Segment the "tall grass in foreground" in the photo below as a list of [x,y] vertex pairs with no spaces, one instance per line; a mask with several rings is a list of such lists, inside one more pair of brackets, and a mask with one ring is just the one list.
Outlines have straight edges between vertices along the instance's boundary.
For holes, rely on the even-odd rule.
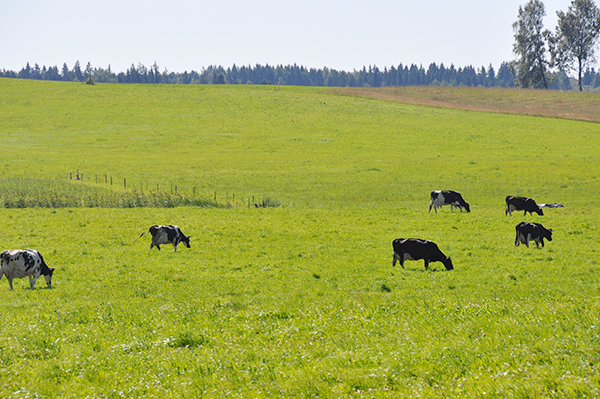
[[198,197],[189,197],[179,193],[130,191],[118,191],[69,182],[57,179],[10,178],[12,179],[0,179],[0,206],[6,208],[52,208],[75,207],[133,208],[142,207],[161,207],[170,208],[180,206],[219,207],[228,206],[215,200]]

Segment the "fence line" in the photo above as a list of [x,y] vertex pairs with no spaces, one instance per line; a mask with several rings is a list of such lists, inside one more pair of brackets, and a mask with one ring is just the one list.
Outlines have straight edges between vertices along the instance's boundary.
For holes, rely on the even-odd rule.
[[[113,175],[104,172],[104,183],[102,183],[102,179],[98,180],[98,174],[94,173],[94,179],[85,180],[83,172],[77,169],[75,176],[70,171],[69,176],[69,180],[81,181],[89,185],[90,181],[98,186],[107,185],[113,186]],[[246,201],[243,196],[238,196],[238,202],[236,202],[236,194],[232,193],[230,199],[229,192],[225,191],[225,198],[218,198],[218,192],[214,190],[214,194],[211,193],[215,203],[219,205],[219,200],[224,200],[223,205],[232,206],[239,206],[246,203]],[[268,197],[263,196],[262,200],[255,202],[255,195],[247,197],[247,206],[259,208],[266,207],[272,207],[281,206],[278,202]],[[153,182],[151,186],[149,179],[140,179],[139,192],[144,194],[144,181],[145,183],[146,192],[157,195],[161,194],[159,182],[156,183],[156,191],[150,190],[149,187],[155,187]],[[165,190],[162,194],[169,194],[185,198],[185,190],[181,190],[181,188],[171,180],[169,182],[170,188],[170,192]],[[210,198],[211,194],[205,197],[199,194],[196,184],[190,188],[191,198],[195,200]],[[137,184],[131,184],[131,179],[128,189],[127,178],[123,177],[122,188],[127,191],[137,192]]]

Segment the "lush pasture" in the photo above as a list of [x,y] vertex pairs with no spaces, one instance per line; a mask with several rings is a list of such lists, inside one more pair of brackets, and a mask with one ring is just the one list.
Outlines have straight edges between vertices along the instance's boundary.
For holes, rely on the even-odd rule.
[[[258,86],[169,86],[93,85],[0,80],[0,178],[63,179],[79,168],[89,179],[63,183],[119,193],[132,191],[95,182],[94,175],[167,188],[173,180],[181,190],[238,198],[234,207],[0,209],[1,248],[36,248],[56,270],[52,289],[27,289],[27,280],[16,281],[14,292],[0,279],[2,333],[0,337],[0,397],[214,397],[229,396],[372,397],[592,397],[600,395],[600,279],[598,221],[600,128],[597,124],[536,117],[491,114],[424,107],[331,94],[325,89]],[[406,263],[407,270],[391,267],[391,240],[400,237],[432,238],[454,262],[455,270],[447,273],[439,262],[425,272],[422,261]],[[192,238],[192,247],[149,252],[150,238],[138,236],[154,223],[175,223]],[[555,239],[543,248],[513,247],[515,225],[521,220],[538,221],[553,229]],[[562,202],[566,208],[546,210],[546,216],[504,216],[503,201],[506,194],[531,196],[540,202]],[[427,213],[429,191],[435,189],[457,189],[471,203],[472,213]],[[247,197],[276,197],[281,207],[257,209],[247,206]]]

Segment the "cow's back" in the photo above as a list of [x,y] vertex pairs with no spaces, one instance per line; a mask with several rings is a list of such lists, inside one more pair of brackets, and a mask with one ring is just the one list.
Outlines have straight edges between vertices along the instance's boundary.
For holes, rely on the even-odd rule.
[[405,239],[401,238],[393,241],[393,248],[395,252],[399,254],[404,253],[408,253],[413,260],[423,259],[426,253],[427,249],[427,243],[435,244],[430,241],[418,239]]

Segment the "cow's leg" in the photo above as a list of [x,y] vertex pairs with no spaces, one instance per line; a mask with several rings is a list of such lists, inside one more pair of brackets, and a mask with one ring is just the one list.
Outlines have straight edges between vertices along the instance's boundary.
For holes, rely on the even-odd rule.
[[397,254],[394,252],[392,264],[393,267],[395,267],[395,265],[398,259]]
[[428,270],[429,263],[429,259],[424,259],[424,261],[425,269]]
[[529,248],[529,242],[531,238],[531,235],[529,234],[527,234],[526,238],[526,242],[525,242],[527,247]]
[[434,205],[433,200],[430,202],[429,208],[429,212],[428,210],[429,214],[431,210],[433,205]]
[[173,243],[174,251],[172,252],[176,252],[177,246],[179,244]]
[[37,269],[33,274],[29,276],[30,284],[30,288],[33,289],[36,281],[39,277],[41,274],[41,270]]
[[520,244],[520,235],[518,231],[517,231],[515,240],[514,244],[515,246],[519,246]]
[[13,279],[7,275],[7,278],[9,281],[10,290],[12,291],[13,289],[13,282],[12,284]]
[[400,253],[399,255],[397,254],[394,255],[397,256],[399,261],[402,268],[405,269],[404,264],[405,259],[404,257],[404,253]]

